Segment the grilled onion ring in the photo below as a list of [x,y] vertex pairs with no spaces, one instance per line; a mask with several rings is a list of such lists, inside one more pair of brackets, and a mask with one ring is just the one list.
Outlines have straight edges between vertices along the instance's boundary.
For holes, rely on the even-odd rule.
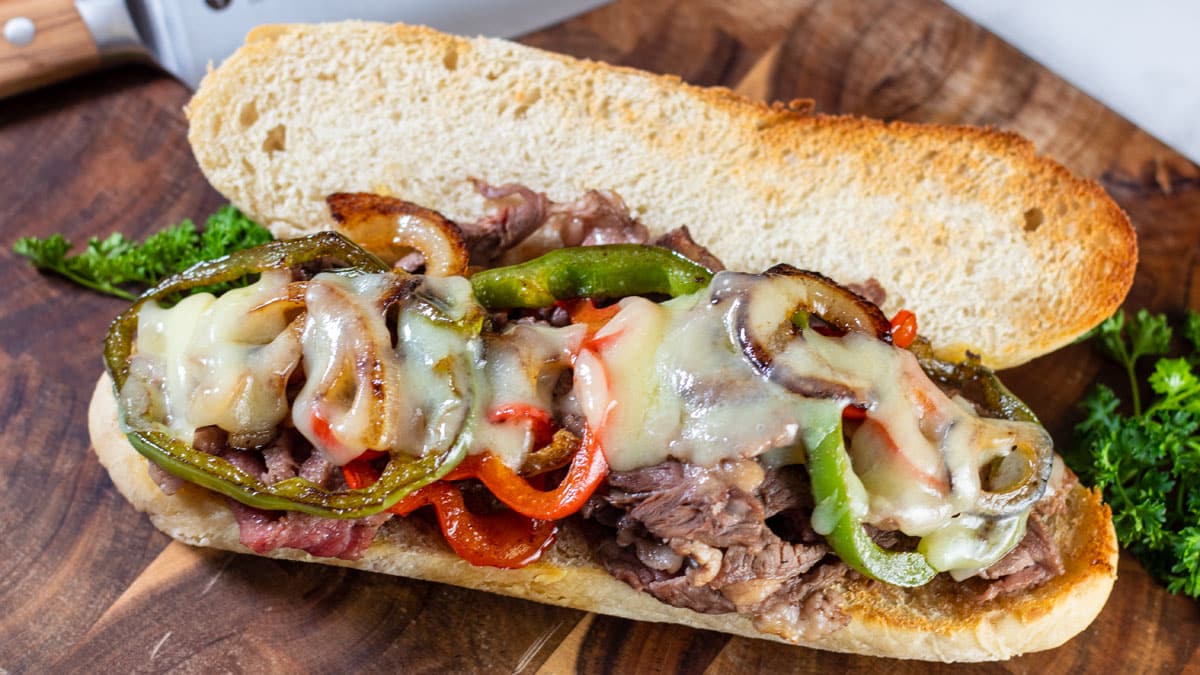
[[855,332],[868,334],[891,344],[890,323],[878,307],[851,290],[818,273],[799,269],[787,264],[778,264],[767,270],[763,275],[769,278],[785,278],[795,280],[793,296],[797,298],[797,310],[804,310],[844,332]]
[[1053,467],[1052,441],[1047,433],[1039,428],[1036,433],[1020,439],[1008,454],[994,459],[985,466],[983,485],[973,513],[985,516],[998,517],[1014,515],[1025,511],[1041,498],[1047,487]]
[[367,193],[334,193],[325,198],[336,224],[336,229],[392,266],[396,266],[414,252],[420,253],[424,260],[425,274],[429,276],[452,276],[465,274],[469,260],[469,254],[459,227],[437,212],[400,199]]
[[714,293],[714,300],[732,299],[737,304],[729,330],[733,340],[759,373],[795,393],[812,398],[838,399],[850,403],[866,404],[866,395],[844,384],[800,374],[776,361],[775,356],[796,338],[792,317],[802,310],[845,332],[862,332],[890,343],[890,324],[879,309],[858,295],[817,273],[799,270],[788,265],[776,265],[756,279],[747,275],[727,276],[725,286]]

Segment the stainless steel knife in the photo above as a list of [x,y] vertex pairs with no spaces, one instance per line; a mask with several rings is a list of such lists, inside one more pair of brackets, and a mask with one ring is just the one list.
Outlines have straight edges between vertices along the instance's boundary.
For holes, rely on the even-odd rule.
[[356,19],[422,24],[456,34],[512,37],[562,20],[604,4],[607,0],[0,0],[0,98],[120,61],[147,59],[155,62],[191,88],[195,88],[211,63],[214,67],[239,46],[250,29],[260,24],[310,22]]

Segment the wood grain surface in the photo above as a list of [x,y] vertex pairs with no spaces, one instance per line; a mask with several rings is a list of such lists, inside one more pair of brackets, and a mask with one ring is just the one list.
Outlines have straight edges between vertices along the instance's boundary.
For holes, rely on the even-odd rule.
[[[346,672],[652,672],[656,673],[849,672],[938,673],[952,667],[824,653],[672,626],[631,622],[432,584],[334,568],[193,549],[172,542],[124,502],[88,449],[84,407],[101,367],[100,345],[107,323],[124,305],[36,274],[10,252],[17,236],[61,232],[76,241],[117,231],[140,236],[186,217],[203,217],[223,202],[201,177],[187,147],[181,107],[189,96],[183,86],[156,71],[132,66],[93,75],[0,102],[0,284],[0,542],[0,672]],[[924,122],[986,124],[1019,131],[1070,168],[1101,183],[1130,214],[1140,236],[1141,264],[1128,305],[1168,310],[1200,306],[1200,279],[1193,273],[1200,250],[1200,169],[952,10],[932,0],[777,0],[770,2],[628,0],[526,37],[529,45],[681,76],[694,83],[727,86],[761,99],[813,98],[818,110]],[[1062,648],[997,664],[953,667],[962,672],[1174,672],[1200,669],[1200,609],[1194,601],[1168,595],[1127,555],[1113,597],[1093,627]],[[1067,443],[1077,400],[1095,379],[1110,376],[1086,346],[1073,346],[1006,374],[1006,379],[1042,416],[1060,443]]]

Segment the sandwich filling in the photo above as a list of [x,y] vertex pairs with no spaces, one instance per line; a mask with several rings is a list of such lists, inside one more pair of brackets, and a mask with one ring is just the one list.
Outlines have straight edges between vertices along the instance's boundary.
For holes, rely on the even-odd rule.
[[[283,545],[330,557],[358,558],[390,517],[421,518],[431,505],[450,546],[472,563],[514,568],[536,560],[552,543],[557,522],[574,518],[589,535],[596,558],[612,575],[670,604],[708,613],[739,612],[753,617],[760,630],[795,640],[844,626],[837,587],[844,576],[860,574],[896,585],[916,587],[943,573],[982,601],[1044,582],[1063,569],[1044,522],[1061,505],[1071,479],[1054,458],[1048,433],[982,367],[935,364],[923,343],[903,336],[870,301],[817,275],[778,265],[762,275],[720,271],[720,262],[680,230],[660,241],[678,254],[605,244],[646,241],[645,231],[614,193],[592,191],[576,202],[557,204],[523,187],[478,185],[498,209],[475,223],[459,226],[428,210],[409,205],[386,212],[407,239],[381,237],[396,251],[375,248],[393,268],[331,266],[325,253],[306,262],[261,269],[257,282],[221,295],[193,294],[168,307],[152,299],[137,306],[127,352],[116,359],[123,424],[165,491],[175,491],[183,478],[227,494],[247,546],[261,553]],[[566,244],[598,247],[562,250],[517,266],[468,275],[465,259],[482,266],[527,259]]]

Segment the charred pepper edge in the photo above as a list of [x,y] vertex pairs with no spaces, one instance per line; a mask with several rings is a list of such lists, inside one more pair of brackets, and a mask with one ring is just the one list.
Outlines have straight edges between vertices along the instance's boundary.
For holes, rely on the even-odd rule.
[[[300,511],[314,515],[338,518],[364,517],[385,510],[416,489],[439,479],[466,457],[466,444],[460,436],[447,452],[408,462],[392,457],[377,483],[361,490],[330,491],[304,479],[295,478],[268,485],[221,458],[197,450],[188,443],[172,436],[151,420],[135,418],[123,409],[120,415],[121,426],[135,449],[170,473],[256,508]],[[139,310],[144,304],[197,288],[272,269],[289,267],[329,257],[357,272],[385,272],[391,268],[338,233],[326,232],[294,240],[272,242],[196,265],[148,290],[112,323],[105,343],[105,360],[117,397],[127,378]]]
[[995,372],[982,364],[978,357],[968,352],[966,359],[958,364],[944,361],[934,356],[932,346],[926,338],[917,337],[908,349],[915,355],[923,371],[934,381],[961,388],[969,384],[979,385],[984,400],[978,402],[984,405],[989,413],[999,418],[1033,423],[1042,426],[1039,420],[1031,409],[1001,382]]
[[[392,457],[376,484],[357,490],[331,491],[298,477],[268,485],[220,457],[204,453],[170,434],[150,420],[134,418],[122,410],[121,425],[134,448],[168,472],[256,508],[299,511],[323,517],[356,518],[384,511],[417,489],[440,479],[465,458],[470,435],[460,434],[449,451],[410,462]],[[478,281],[472,280],[478,300],[489,309],[505,306],[548,306],[570,297],[616,297],[654,293],[678,295],[700,290],[712,277],[708,270],[669,250],[635,245],[613,245],[556,251],[524,264],[490,270]],[[348,266],[344,273],[391,272],[389,266],[342,235],[329,231],[298,239],[272,242],[196,265],[146,291],[111,324],[105,346],[105,362],[117,395],[127,380],[138,312],[146,302],[160,300],[201,287],[233,280],[264,271],[294,266],[328,257]],[[526,294],[511,295],[513,288],[522,289],[541,283],[543,305],[529,305]],[[470,326],[477,331],[483,322],[477,321]]]
[[637,295],[661,294],[675,297],[699,291],[708,285],[713,275],[708,269],[675,252],[665,248],[635,244],[613,244],[606,245],[557,249],[527,262],[478,272],[470,279],[478,300],[487,308],[542,308],[551,306],[560,301],[579,298],[612,299]]
[[[130,419],[124,410],[120,421],[135,449],[173,474],[257,508],[298,511],[333,518],[363,517],[386,510],[417,489],[441,479],[465,458],[470,434],[460,434],[447,452],[414,461],[391,459],[377,482],[367,488],[333,492],[296,477],[269,486],[221,458],[204,453],[173,437],[149,420]],[[585,297],[610,299],[645,294],[683,295],[701,290],[713,279],[711,271],[670,250],[639,245],[619,244],[553,251],[528,262],[479,272],[470,279],[477,300],[488,309],[548,307],[563,300]],[[252,274],[332,257],[349,266],[345,273],[388,272],[390,267],[340,234],[325,232],[299,239],[273,242],[196,265],[148,290],[112,323],[105,344],[105,362],[118,394],[127,379],[138,311],[144,303]],[[814,492],[819,502],[827,499],[836,516],[827,539],[843,561],[868,576],[900,586],[922,585],[936,573],[920,553],[890,552],[878,546],[866,535],[860,518],[850,512],[847,482],[853,470],[842,438],[840,412],[836,426],[808,452]],[[978,382],[984,391],[987,405],[1004,418],[1038,422],[1031,410],[1000,383],[993,372],[976,363],[950,364],[933,358],[927,344],[918,341],[913,350],[927,374],[945,383]]]

